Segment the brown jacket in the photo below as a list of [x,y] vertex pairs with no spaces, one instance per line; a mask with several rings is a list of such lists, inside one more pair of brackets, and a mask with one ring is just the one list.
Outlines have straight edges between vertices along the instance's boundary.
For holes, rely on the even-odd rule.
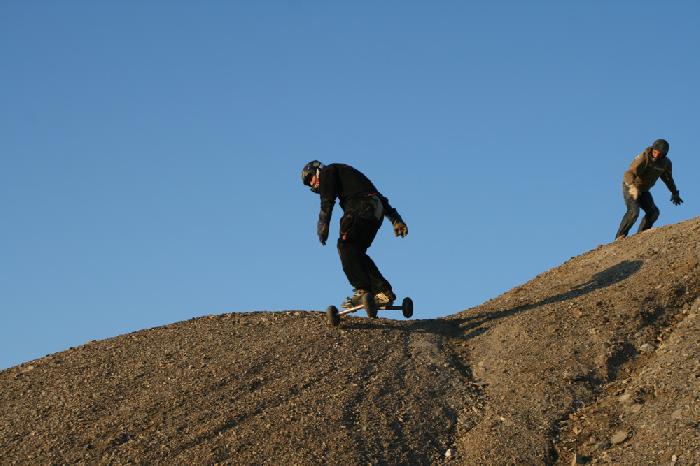
[[670,159],[665,156],[658,159],[654,160],[652,156],[652,148],[648,147],[641,153],[635,157],[627,171],[624,174],[623,180],[625,184],[636,186],[640,192],[648,191],[654,185],[658,178],[662,178],[661,179],[672,193],[678,192],[672,176],[672,164]]

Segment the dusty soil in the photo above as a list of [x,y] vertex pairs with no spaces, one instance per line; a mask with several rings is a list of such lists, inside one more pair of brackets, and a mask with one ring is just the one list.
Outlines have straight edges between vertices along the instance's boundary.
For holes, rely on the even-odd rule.
[[700,217],[680,224],[656,229],[587,252],[482,305],[442,319],[402,321],[358,318],[343,319],[340,328],[329,327],[322,312],[249,313],[209,316],[95,342],[0,372],[0,464],[317,464],[596,464],[700,464]]

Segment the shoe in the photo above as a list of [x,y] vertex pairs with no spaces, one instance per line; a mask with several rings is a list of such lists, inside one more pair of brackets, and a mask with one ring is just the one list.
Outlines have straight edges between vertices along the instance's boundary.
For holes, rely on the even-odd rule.
[[346,298],[344,302],[340,305],[344,309],[348,309],[360,305],[363,297],[367,294],[366,290],[359,289],[355,289],[353,295]]
[[375,294],[374,299],[377,306],[388,306],[394,304],[392,303],[396,300],[396,296],[392,290],[385,290]]

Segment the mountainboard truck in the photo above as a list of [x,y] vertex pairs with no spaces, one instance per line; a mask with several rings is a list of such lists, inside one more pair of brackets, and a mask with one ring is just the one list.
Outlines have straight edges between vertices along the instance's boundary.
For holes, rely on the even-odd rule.
[[327,308],[326,312],[328,323],[332,326],[338,326],[340,322],[340,317],[357,311],[364,308],[369,318],[376,318],[379,310],[401,310],[404,317],[409,319],[413,314],[413,300],[409,297],[405,297],[402,302],[402,306],[396,306],[392,305],[388,306],[378,306],[369,292],[363,296],[360,304],[356,306],[338,311],[337,307],[332,305]]

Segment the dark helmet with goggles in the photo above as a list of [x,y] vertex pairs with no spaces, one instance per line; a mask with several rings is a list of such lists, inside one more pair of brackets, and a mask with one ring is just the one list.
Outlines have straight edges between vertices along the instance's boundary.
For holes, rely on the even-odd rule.
[[314,160],[306,164],[302,169],[301,176],[303,184],[310,187],[311,191],[318,192],[318,189],[311,186],[311,181],[314,176],[318,177],[320,172],[325,166],[318,160]]

